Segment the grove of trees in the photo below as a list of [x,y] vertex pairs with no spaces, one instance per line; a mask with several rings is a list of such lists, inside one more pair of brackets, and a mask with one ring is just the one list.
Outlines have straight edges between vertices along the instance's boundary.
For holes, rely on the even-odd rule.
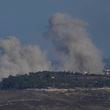
[[71,88],[75,88],[79,87],[84,88],[89,88],[96,87],[94,88],[101,87],[110,87],[110,76],[103,75],[87,74],[84,75],[80,73],[64,72],[55,72],[47,71],[43,71],[41,72],[32,73],[21,75],[11,76],[11,74],[8,78],[4,78],[0,83],[0,88],[1,90],[14,89],[20,89],[37,88],[50,88],[48,87],[55,88],[67,88],[65,89]]

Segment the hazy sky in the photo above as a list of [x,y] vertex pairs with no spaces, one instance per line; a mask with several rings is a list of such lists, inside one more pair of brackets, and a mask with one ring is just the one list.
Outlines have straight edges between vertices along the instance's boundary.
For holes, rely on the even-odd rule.
[[4,37],[10,35],[16,36],[20,38],[22,40],[27,43],[36,43],[41,45],[45,50],[48,48],[50,48],[48,44],[49,43],[45,43],[42,37],[43,32],[46,32],[48,28],[48,21],[49,17],[58,12],[64,12],[69,14],[76,18],[81,19],[87,22],[88,24],[88,30],[91,34],[91,38],[95,44],[102,52],[105,58],[106,57],[110,57],[109,45],[110,43],[110,0],[0,0],[0,37]]

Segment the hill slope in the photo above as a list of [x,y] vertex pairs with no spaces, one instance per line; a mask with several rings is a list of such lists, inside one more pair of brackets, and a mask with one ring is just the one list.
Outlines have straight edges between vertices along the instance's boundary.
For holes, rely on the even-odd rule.
[[80,73],[64,72],[56,72],[46,71],[42,71],[44,72],[39,72],[26,74],[22,75],[10,76],[8,78],[4,78],[0,83],[0,89],[3,90],[10,90],[19,89],[36,88],[50,88],[48,87],[57,88],[78,88],[76,87],[85,88],[97,88],[106,87],[110,87],[110,75],[93,74],[84,74]]
[[55,91],[43,91],[31,90],[27,90],[5,91],[0,91],[0,110],[110,110],[110,90],[108,89],[97,89],[91,90],[79,89],[75,89],[71,91],[65,91],[61,90]]

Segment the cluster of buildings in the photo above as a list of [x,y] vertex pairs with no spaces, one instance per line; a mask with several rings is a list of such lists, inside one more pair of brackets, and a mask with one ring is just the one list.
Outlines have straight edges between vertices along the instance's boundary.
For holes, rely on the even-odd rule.
[[105,75],[110,75],[110,68],[105,68],[103,72]]

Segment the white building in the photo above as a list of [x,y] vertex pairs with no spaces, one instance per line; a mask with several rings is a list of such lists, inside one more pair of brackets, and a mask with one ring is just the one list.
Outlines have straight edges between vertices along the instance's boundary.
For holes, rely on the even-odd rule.
[[104,71],[105,76],[106,75],[110,75],[110,68],[106,69]]

